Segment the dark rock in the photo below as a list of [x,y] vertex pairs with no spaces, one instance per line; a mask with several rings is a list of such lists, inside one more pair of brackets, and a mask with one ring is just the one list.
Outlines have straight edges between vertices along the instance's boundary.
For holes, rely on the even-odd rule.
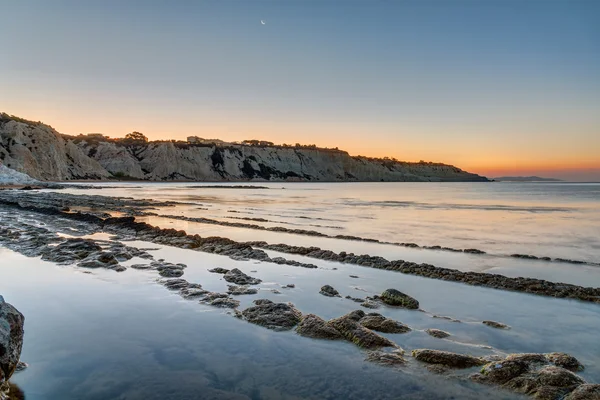
[[450,333],[437,329],[429,328],[431,329],[426,329],[425,332],[432,336],[436,338],[446,338],[452,335],[448,334]]
[[157,270],[161,276],[166,277],[179,277],[184,274],[183,269],[187,267],[183,264],[174,264],[166,262],[157,262],[159,261],[151,263],[151,267]]
[[387,318],[380,314],[374,313],[370,313],[365,316],[358,321],[363,326],[369,329],[385,333],[405,333],[411,331],[409,327],[397,321]]
[[507,325],[499,322],[488,320],[484,320],[486,321],[482,321],[482,323],[491,327],[499,329],[509,329],[511,328]]
[[476,357],[446,351],[426,349],[417,349],[412,351],[412,356],[419,361],[431,364],[439,364],[454,368],[468,368],[476,366],[480,366],[486,363],[483,359]]
[[4,297],[0,296],[0,386],[5,384],[18,367],[23,343],[24,327],[24,316],[18,310],[8,303],[4,302]]
[[239,285],[254,285],[258,284],[262,282],[260,279],[254,278],[244,273],[240,270],[235,268],[224,274],[223,278],[228,282],[233,283]]
[[397,345],[388,339],[363,326],[358,321],[366,315],[362,310],[356,310],[339,318],[337,318],[329,321],[328,324],[332,326],[343,335],[344,338],[360,347],[370,349],[374,349],[384,347],[397,347]]
[[228,272],[229,272],[229,270],[224,268],[218,267],[215,268],[207,270],[212,273],[225,274]]
[[394,306],[398,306],[410,309],[419,309],[419,302],[415,299],[410,296],[403,293],[395,289],[387,289],[381,294],[380,298],[385,304]]
[[480,373],[484,376],[487,382],[501,385],[521,375],[529,370],[529,364],[525,361],[514,356],[513,359],[508,359],[501,361],[488,363],[482,368]]
[[217,307],[226,308],[235,308],[239,306],[240,302],[237,300],[227,297],[223,298],[217,298],[208,302],[209,305]]
[[484,251],[477,249],[465,249],[462,251],[466,253],[477,254],[486,254],[485,251]]
[[354,278],[359,278],[359,276],[355,275],[349,275],[349,277]]
[[325,285],[323,286],[322,286],[320,291],[319,293],[325,296],[330,297],[341,297],[339,294],[339,292],[331,286],[329,285]]
[[555,365],[569,370],[574,372],[583,370],[584,366],[574,357],[568,354],[564,353],[549,353],[545,355],[545,356],[549,362]]
[[292,304],[276,303],[266,299],[260,299],[254,301],[255,306],[246,309],[242,311],[242,315],[248,322],[263,326],[269,329],[278,330],[290,330],[301,321],[302,314]]
[[302,336],[318,339],[327,339],[331,340],[343,338],[342,334],[336,329],[318,316],[313,314],[308,314],[302,318],[295,331]]

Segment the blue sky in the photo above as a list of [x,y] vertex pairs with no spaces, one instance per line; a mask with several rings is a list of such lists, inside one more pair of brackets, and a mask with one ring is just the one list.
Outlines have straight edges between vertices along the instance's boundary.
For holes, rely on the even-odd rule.
[[0,84],[0,111],[47,122],[64,133],[102,132],[116,137],[137,129],[152,138],[184,138],[190,134],[234,140],[259,138],[281,143],[309,143],[346,149],[352,154],[392,156],[402,159],[442,161],[487,174],[514,172],[598,171],[600,175],[600,1],[511,0],[457,1],[340,1],[285,0],[273,1],[66,1],[2,0]]

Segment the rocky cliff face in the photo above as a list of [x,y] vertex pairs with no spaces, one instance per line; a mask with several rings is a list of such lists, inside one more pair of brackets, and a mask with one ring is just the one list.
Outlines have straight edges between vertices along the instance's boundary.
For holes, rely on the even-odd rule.
[[142,142],[115,140],[98,137],[79,136],[75,137],[61,135],[48,126],[16,119],[0,113],[0,159],[9,167],[38,179],[49,180],[98,179],[121,177],[149,180],[232,181],[254,180],[339,181],[486,181],[486,178],[465,172],[453,166],[433,163],[409,163],[361,157],[352,157],[344,151],[304,147],[192,144],[185,142]]

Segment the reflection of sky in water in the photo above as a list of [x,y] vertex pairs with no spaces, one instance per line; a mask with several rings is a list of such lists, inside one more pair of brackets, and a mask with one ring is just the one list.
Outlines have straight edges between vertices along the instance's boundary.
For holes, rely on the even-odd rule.
[[[119,274],[112,271],[94,270],[92,274],[31,259],[0,249],[4,279],[12,284],[2,288],[6,298],[26,315],[26,335],[22,359],[31,364],[27,370],[14,376],[13,380],[25,393],[28,400],[49,399],[321,399],[396,399],[494,398],[516,398],[511,395],[471,383],[434,376],[413,365],[398,371],[363,362],[365,353],[350,343],[313,340],[301,337],[292,332],[273,332],[236,319],[220,310],[203,306],[193,301],[186,301],[153,282],[154,272],[130,270]],[[225,290],[225,284],[218,275],[207,273],[206,268],[218,265],[235,265],[268,281],[295,282],[298,287],[281,296],[282,301],[292,300],[305,312],[317,312],[326,317],[340,314],[357,306],[348,300],[326,298],[317,294],[316,272],[297,268],[234,261],[224,257],[168,248],[156,253],[172,261],[188,262],[187,279]],[[425,345],[465,350],[464,346],[432,338],[419,331],[404,335],[388,335],[407,348]],[[445,321],[434,320],[421,313],[396,310],[392,315],[414,325],[443,326]],[[466,340],[473,340],[460,332],[471,326],[482,336],[497,335],[482,324],[453,324],[455,333]],[[472,354],[485,354],[484,350],[466,347]],[[424,306],[434,309],[438,300],[433,299]],[[336,277],[324,275],[323,280]],[[505,335],[519,334],[516,330]],[[248,303],[254,295],[243,300]]]
[[[272,223],[251,222],[266,226],[286,226],[310,229],[316,219],[335,220],[334,228],[318,227],[319,231],[333,235],[342,234],[365,237],[394,242],[413,242],[422,245],[438,245],[459,248],[479,248],[491,253],[505,254],[520,253],[600,262],[600,184],[554,183],[280,183],[259,183],[272,189],[240,189],[188,188],[199,183],[157,183],[141,184],[137,182],[90,193],[201,203],[211,210],[199,210],[193,206],[162,209],[161,213],[222,219],[232,215],[231,210],[238,211],[233,215],[241,217],[270,219]],[[75,194],[82,191],[70,190]]]

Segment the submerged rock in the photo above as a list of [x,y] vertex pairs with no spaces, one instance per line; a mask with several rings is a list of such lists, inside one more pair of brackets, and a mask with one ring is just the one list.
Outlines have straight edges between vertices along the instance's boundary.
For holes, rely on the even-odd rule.
[[486,361],[480,358],[446,351],[426,349],[417,349],[412,351],[412,356],[419,361],[431,364],[439,364],[454,368],[468,368],[476,366],[480,366],[486,363]]
[[385,333],[405,333],[411,331],[410,327],[399,322],[385,317],[383,315],[376,313],[370,313],[365,316],[358,321],[363,326],[369,329]]
[[13,306],[5,302],[3,297],[0,295],[0,386],[4,385],[18,367],[23,343],[24,327],[24,316]]
[[244,273],[240,270],[236,268],[231,270],[224,274],[223,278],[228,282],[233,283],[239,285],[254,285],[258,284],[262,282],[262,280],[252,277]]
[[509,329],[511,328],[507,325],[499,322],[489,320],[486,320],[482,321],[482,323],[488,326],[499,329]]
[[387,289],[381,294],[380,298],[385,304],[394,306],[398,306],[410,309],[419,309],[419,302],[415,299],[410,296],[403,293],[395,289]]
[[279,303],[275,303],[267,299],[260,299],[254,301],[255,306],[243,310],[241,314],[244,319],[251,323],[263,326],[269,329],[278,330],[290,330],[300,322],[302,315],[300,311],[295,308],[292,304]]
[[319,293],[325,296],[330,297],[341,297],[336,289],[329,285],[326,285],[322,286]]
[[430,328],[431,329],[426,329],[425,332],[429,334],[431,336],[438,338],[446,338],[452,335],[449,334],[449,333],[442,330]]
[[296,329],[297,333],[302,336],[319,339],[325,339],[334,340],[343,338],[342,334],[325,320],[318,316],[313,314],[308,314],[302,318]]
[[374,351],[369,351],[365,360],[371,362],[383,365],[390,366],[394,366],[403,365],[407,362],[403,356],[403,352],[399,351],[392,352]]
[[359,305],[361,306],[370,309],[375,309],[379,308],[379,303],[369,300],[365,300]]
[[361,310],[356,310],[341,317],[329,321],[328,324],[332,326],[342,334],[345,339],[357,345],[357,346],[369,349],[374,349],[382,347],[397,347],[397,345],[388,339],[361,325],[359,322],[366,314]]

